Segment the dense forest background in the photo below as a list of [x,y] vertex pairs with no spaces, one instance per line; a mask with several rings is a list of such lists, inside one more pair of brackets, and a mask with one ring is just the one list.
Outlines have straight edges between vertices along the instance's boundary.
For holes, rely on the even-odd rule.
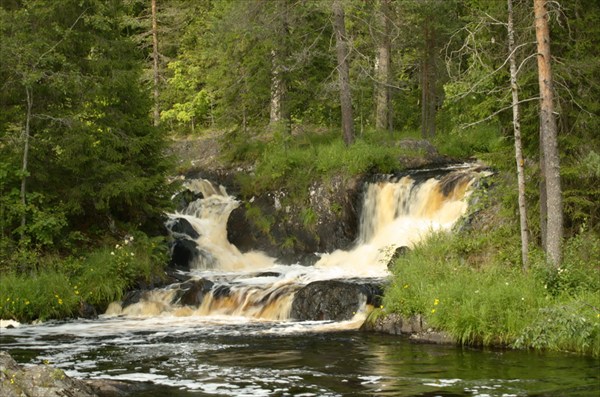
[[[256,178],[245,185],[249,190],[299,182],[312,158],[294,157],[293,148],[309,146],[307,153],[319,153],[319,146],[330,145],[329,157],[351,151],[349,162],[360,161],[359,151],[370,153],[363,168],[346,167],[345,172],[385,171],[394,166],[389,148],[401,150],[400,139],[428,139],[441,153],[460,159],[478,157],[502,172],[507,187],[501,196],[512,231],[518,234],[517,178],[513,131],[514,90],[518,90],[528,226],[532,247],[544,247],[543,160],[540,155],[540,93],[533,0],[512,0],[514,47],[509,51],[508,2],[497,0],[247,0],[1,0],[0,5],[0,108],[0,271],[11,276],[48,274],[68,287],[50,292],[61,303],[44,309],[43,317],[64,315],[63,295],[72,297],[71,312],[83,293],[92,304],[114,299],[143,274],[149,280],[154,270],[164,265],[166,251],[160,239],[161,215],[170,208],[169,198],[177,187],[167,181],[176,171],[165,150],[172,139],[220,131],[229,164],[248,162],[256,164]],[[600,225],[600,3],[594,0],[574,0],[545,3],[551,39],[554,105],[557,128],[565,239],[583,235],[594,241],[592,253],[597,253]],[[30,310],[24,300],[17,304],[23,319],[40,317],[40,308]],[[339,165],[334,161],[317,165],[316,173]],[[511,89],[510,54],[515,61],[515,83]],[[106,285],[110,274],[118,274],[116,285]]]

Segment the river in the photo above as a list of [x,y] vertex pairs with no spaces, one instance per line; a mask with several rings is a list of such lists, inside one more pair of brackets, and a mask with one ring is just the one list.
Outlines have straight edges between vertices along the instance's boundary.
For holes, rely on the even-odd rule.
[[600,395],[600,362],[596,359],[558,353],[537,353],[508,350],[484,350],[451,346],[416,344],[403,337],[364,333],[357,331],[334,331],[340,325],[329,322],[275,322],[226,317],[165,317],[146,318],[105,317],[98,320],[84,320],[5,329],[0,334],[0,345],[22,363],[49,363],[78,378],[100,378],[144,383],[145,387],[132,395],[137,397],[182,396],[594,396]]
[[[242,253],[227,240],[227,217],[240,202],[206,180],[191,181],[187,187],[203,196],[193,202],[181,213],[172,214],[167,225],[175,240],[173,254],[181,247],[180,257],[186,258],[187,282],[139,294],[137,298],[111,304],[108,311],[98,319],[48,323],[0,329],[0,346],[23,364],[50,363],[76,378],[115,379],[145,386],[131,395],[140,397],[177,396],[563,396],[600,396],[600,364],[598,360],[568,354],[476,349],[463,347],[416,344],[403,337],[362,333],[358,329],[375,303],[362,288],[353,284],[357,280],[384,280],[388,274],[387,263],[396,248],[410,247],[434,231],[449,230],[467,210],[467,199],[478,174],[470,169],[448,169],[443,177],[418,178],[414,175],[382,180],[366,186],[357,244],[348,251],[340,250],[323,255],[314,266],[282,265],[260,253]],[[315,283],[333,281],[338,284],[319,284],[320,289],[305,290]],[[338,292],[341,280],[354,280]],[[329,303],[330,309],[309,310],[322,304]],[[353,304],[344,311],[337,310],[351,300]]]

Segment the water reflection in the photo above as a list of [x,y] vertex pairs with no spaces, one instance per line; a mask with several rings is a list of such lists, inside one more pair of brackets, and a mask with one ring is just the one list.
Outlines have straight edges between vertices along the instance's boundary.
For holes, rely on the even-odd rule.
[[[293,333],[289,329],[298,329],[295,323],[250,322],[240,323],[218,321],[188,322],[175,318],[150,321],[112,318],[94,322],[77,322],[2,330],[0,344],[21,362],[38,363],[47,360],[73,376],[84,378],[106,378],[147,383],[150,387],[133,394],[139,397],[170,396],[495,396],[600,396],[600,362],[594,359],[562,354],[541,354],[518,351],[486,351],[448,346],[414,344],[403,338],[354,332],[311,332],[308,324],[303,324],[302,332]],[[321,329],[324,324],[313,322],[314,329]]]

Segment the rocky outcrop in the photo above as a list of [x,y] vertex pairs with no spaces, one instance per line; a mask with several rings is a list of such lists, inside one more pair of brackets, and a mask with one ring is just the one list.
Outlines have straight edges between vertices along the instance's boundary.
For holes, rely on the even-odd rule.
[[383,294],[382,281],[378,280],[324,280],[310,283],[296,292],[292,303],[291,318],[302,321],[313,320],[326,320],[341,321],[350,319],[366,304],[376,306],[381,304],[380,299]]
[[92,388],[83,381],[71,378],[66,375],[64,371],[47,366],[39,366],[23,367],[17,364],[16,362],[8,353],[0,351],[0,395],[4,397],[19,397],[23,396],[36,397],[62,397],[67,396],[90,397],[97,397],[98,395]]
[[0,397],[7,397],[123,397],[146,389],[148,385],[141,383],[129,383],[111,380],[100,379],[82,380],[69,377],[61,369],[57,369],[47,365],[21,366],[6,351],[0,351]]
[[[330,252],[336,249],[349,247],[357,236],[357,221],[363,183],[362,178],[345,179],[338,175],[327,181],[313,182],[308,189],[305,203],[294,203],[285,190],[275,190],[256,197],[240,197],[245,204],[232,212],[227,225],[228,239],[242,251],[257,250],[262,251],[284,263],[294,263],[299,262],[304,265],[313,265],[318,259],[317,252]],[[230,190],[235,194],[235,186]]]
[[361,328],[361,331],[370,332],[376,332],[394,335],[407,335],[411,341],[423,343],[448,344],[452,344],[456,341],[448,334],[429,327],[421,315],[417,315],[408,317],[404,317],[396,313],[388,313],[376,312],[367,319]]

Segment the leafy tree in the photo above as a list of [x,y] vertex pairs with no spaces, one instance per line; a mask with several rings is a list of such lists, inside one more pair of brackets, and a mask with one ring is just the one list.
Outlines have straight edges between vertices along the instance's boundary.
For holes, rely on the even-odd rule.
[[[18,242],[22,249],[66,249],[78,239],[89,238],[122,229],[151,227],[168,204],[168,191],[165,180],[168,164],[163,155],[164,141],[158,131],[152,127],[150,117],[151,97],[140,85],[143,58],[123,25],[126,10],[121,1],[37,1],[3,3],[0,9],[3,61],[0,67],[5,87],[0,95],[4,111],[0,120],[1,158],[0,187],[3,191],[1,219],[3,244],[9,256]],[[27,188],[24,193],[25,205],[17,198],[15,181],[27,177]],[[29,152],[26,170],[18,171],[19,158],[27,141],[29,135]],[[21,131],[28,132],[23,139],[17,139]],[[17,218],[24,218],[26,222],[17,222]]]

